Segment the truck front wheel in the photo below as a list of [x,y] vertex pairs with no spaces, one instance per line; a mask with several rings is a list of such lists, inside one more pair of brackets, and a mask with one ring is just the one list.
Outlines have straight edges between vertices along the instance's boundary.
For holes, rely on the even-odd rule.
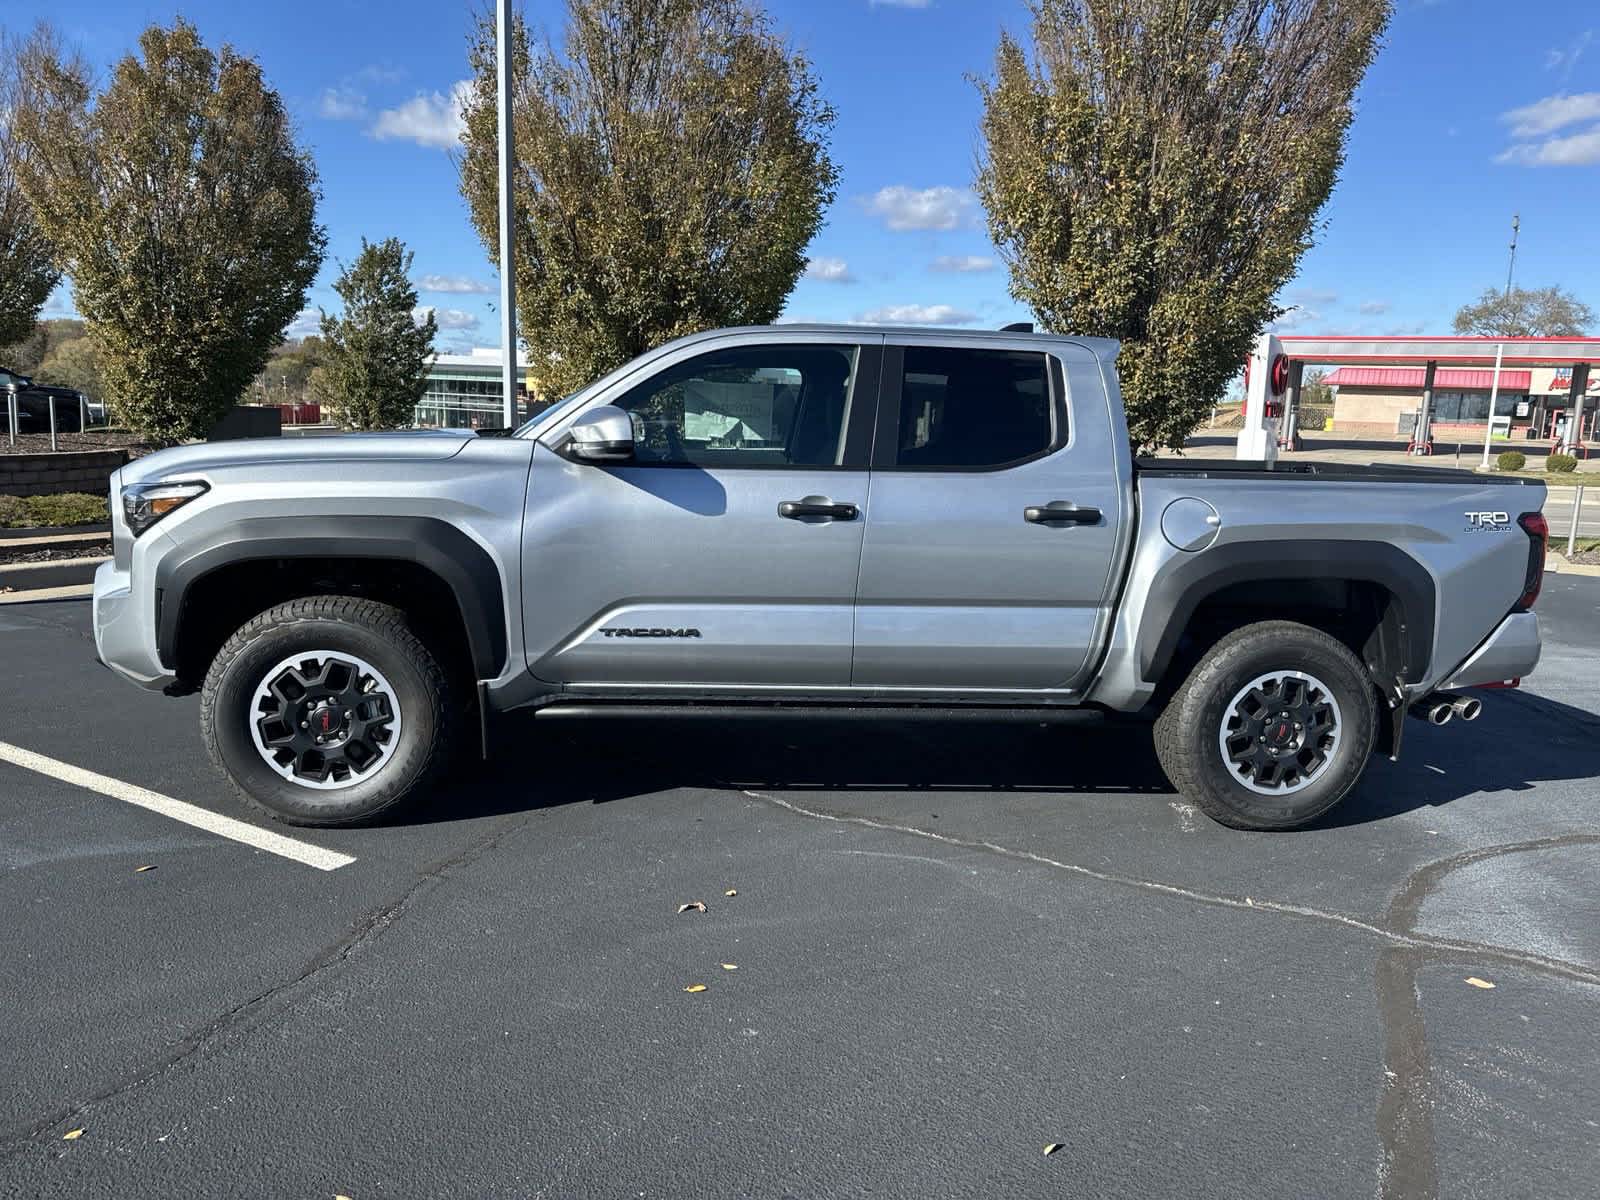
[[245,799],[288,824],[334,826],[369,821],[424,791],[441,775],[461,710],[453,680],[396,607],[352,596],[315,596],[285,602],[254,617],[225,643],[210,667],[201,695],[201,726],[208,751]]
[[1290,829],[1309,823],[1343,799],[1358,783],[1373,748],[1377,727],[1376,694],[1362,663],[1345,645],[1324,632],[1290,621],[1269,621],[1249,625],[1224,636],[1194,668],[1155,723],[1155,747],[1160,764],[1172,785],[1214,820],[1230,827],[1257,830]]

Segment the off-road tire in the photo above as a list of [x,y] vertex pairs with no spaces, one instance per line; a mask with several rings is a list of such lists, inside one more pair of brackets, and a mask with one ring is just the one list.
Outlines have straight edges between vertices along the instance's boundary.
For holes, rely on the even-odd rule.
[[[1320,630],[1286,620],[1250,624],[1221,638],[1191,671],[1154,724],[1156,757],[1172,785],[1213,820],[1233,828],[1251,830],[1288,830],[1307,824],[1331,809],[1355,787],[1366,767],[1375,742],[1378,720],[1376,690],[1361,660],[1341,642]],[[1331,691],[1338,705],[1340,734],[1336,747],[1320,770],[1297,791],[1284,795],[1267,795],[1251,790],[1228,768],[1218,743],[1225,711],[1239,690],[1252,680],[1275,671],[1301,671],[1313,676]]]
[[[371,822],[428,793],[446,772],[465,706],[457,683],[396,607],[357,597],[326,594],[287,601],[255,616],[227,640],[212,662],[201,691],[201,730],[209,755],[245,801],[284,823],[307,826],[341,826]],[[312,648],[349,653],[377,667],[392,686],[404,719],[388,758],[373,768],[373,775],[340,790],[323,791],[297,784],[274,771],[257,748],[249,726],[256,690],[273,665]]]

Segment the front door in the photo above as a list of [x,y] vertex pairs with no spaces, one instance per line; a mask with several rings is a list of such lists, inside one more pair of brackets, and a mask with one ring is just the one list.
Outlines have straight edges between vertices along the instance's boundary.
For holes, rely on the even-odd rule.
[[1000,691],[1071,690],[1089,672],[1091,655],[1108,622],[1119,530],[1126,521],[1116,464],[1115,434],[1098,362],[1086,348],[1051,341],[1049,354],[1023,340],[991,347],[963,348],[907,337],[904,344],[886,346],[882,403],[874,448],[870,507],[858,586],[853,681],[856,686]]
[[632,417],[636,457],[620,465],[583,464],[561,456],[559,435],[534,451],[524,530],[524,629],[531,672],[549,682],[599,689],[653,689],[687,685],[748,690],[843,686],[849,684],[854,594],[867,498],[867,464],[882,338],[812,334],[801,340],[775,333],[701,342],[664,358],[641,383],[626,380],[585,404],[615,404]]

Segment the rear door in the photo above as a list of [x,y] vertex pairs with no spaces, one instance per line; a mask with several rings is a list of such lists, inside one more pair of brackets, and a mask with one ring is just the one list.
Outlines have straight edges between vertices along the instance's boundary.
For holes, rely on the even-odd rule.
[[635,458],[617,466],[574,462],[558,453],[559,439],[534,451],[523,538],[524,629],[531,671],[547,681],[594,688],[720,688],[747,690],[845,687],[849,684],[853,603],[868,491],[867,462],[881,361],[881,335],[785,334],[777,331],[690,344],[584,404],[616,404],[632,417]]
[[869,504],[857,594],[852,682],[858,686],[1007,691],[1070,689],[1081,682],[1107,623],[1122,504],[1107,396],[1096,357],[1084,347],[1042,339],[962,346],[909,337],[886,347]]

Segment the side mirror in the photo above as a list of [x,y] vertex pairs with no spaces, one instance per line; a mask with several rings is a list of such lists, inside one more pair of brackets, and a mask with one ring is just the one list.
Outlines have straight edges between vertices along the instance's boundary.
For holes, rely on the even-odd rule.
[[576,419],[570,428],[571,440],[566,447],[570,456],[579,461],[597,463],[613,463],[630,461],[634,455],[633,425],[630,416],[624,411],[614,406],[603,405],[588,411]]

